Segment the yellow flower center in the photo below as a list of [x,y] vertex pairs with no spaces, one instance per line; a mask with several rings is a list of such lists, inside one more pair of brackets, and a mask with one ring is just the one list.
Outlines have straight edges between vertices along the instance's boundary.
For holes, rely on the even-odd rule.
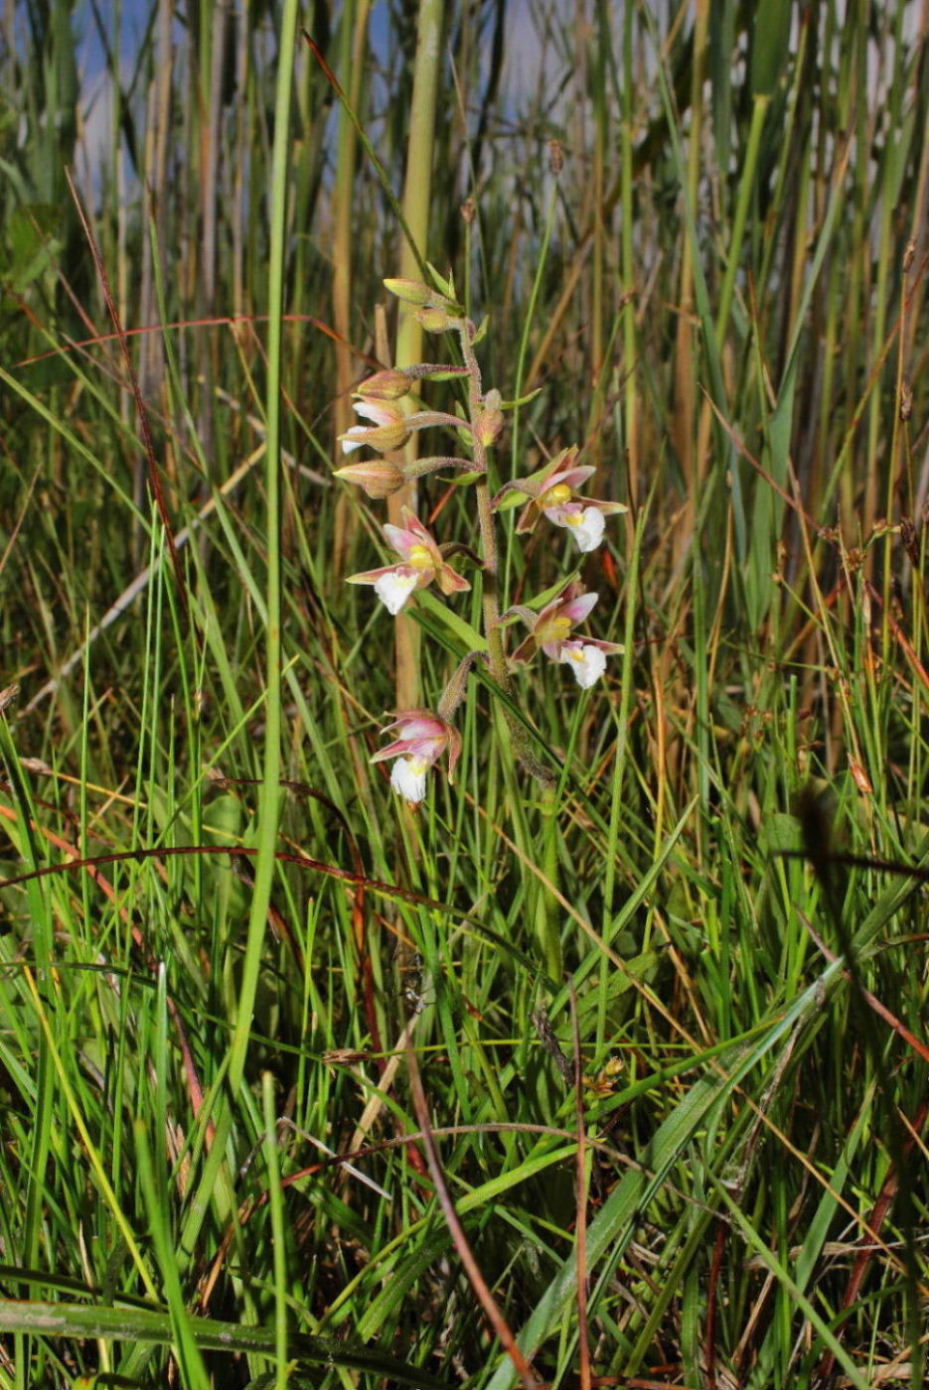
[[536,638],[539,645],[544,643],[565,641],[569,636],[572,629],[572,622],[567,616],[554,616],[546,622],[542,630],[536,633]]
[[559,483],[547,491],[540,500],[542,507],[555,506],[560,506],[570,501],[573,495],[573,491],[571,487],[565,483]]
[[427,547],[421,544],[417,544],[410,548],[407,562],[414,568],[420,570],[425,570],[433,568],[433,559]]

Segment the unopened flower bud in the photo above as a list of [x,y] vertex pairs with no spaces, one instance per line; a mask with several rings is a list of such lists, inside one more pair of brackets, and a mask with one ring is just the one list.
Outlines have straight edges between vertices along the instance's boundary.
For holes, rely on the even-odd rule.
[[416,311],[416,317],[426,330],[432,332],[442,332],[465,312],[452,298],[420,282],[404,279],[385,279],[383,283],[387,289],[403,302],[413,307]]
[[416,318],[426,332],[445,332],[453,321],[453,316],[449,314],[448,310],[440,305],[419,308],[416,313]]
[[410,389],[410,379],[406,373],[397,369],[386,369],[376,373],[359,384],[354,394],[363,399],[390,401],[397,400],[408,394]]
[[502,429],[504,420],[503,412],[498,409],[485,409],[477,416],[476,427],[476,436],[482,445],[487,446],[494,444]]
[[385,498],[400,490],[404,485],[406,480],[402,468],[387,459],[374,459],[367,461],[345,466],[335,471],[335,476],[362,487],[368,496],[375,500]]
[[386,289],[403,302],[419,307],[425,306],[435,302],[435,293],[423,283],[408,279],[398,278],[386,278],[383,282]]

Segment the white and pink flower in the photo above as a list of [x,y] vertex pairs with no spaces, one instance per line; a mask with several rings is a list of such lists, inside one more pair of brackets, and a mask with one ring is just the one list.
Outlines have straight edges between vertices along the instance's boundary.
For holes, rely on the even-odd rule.
[[595,473],[593,466],[576,466],[577,448],[573,448],[560,452],[540,473],[506,484],[495,500],[496,507],[507,492],[517,492],[530,498],[517,521],[517,533],[531,531],[542,514],[555,525],[565,527],[572,534],[581,553],[591,552],[599,547],[604,535],[606,515],[624,513],[629,509],[623,504],[579,497],[575,491]]
[[[400,406],[380,397],[370,399],[361,398],[352,402],[352,407],[359,416],[371,422],[367,425],[354,425],[338,437],[345,455],[363,447],[371,447],[381,454],[391,454],[402,448],[413,432],[441,426],[456,431],[468,430],[467,422],[457,416],[441,411],[423,410],[406,413]],[[354,480],[349,468],[341,468],[335,475]],[[465,461],[441,459],[441,464],[463,465]],[[492,411],[485,411],[481,418],[494,416]],[[356,472],[366,465],[353,465]]]
[[383,530],[391,546],[401,557],[401,563],[349,576],[346,582],[371,585],[392,615],[396,615],[403,607],[411,594],[435,581],[445,596],[471,589],[470,583],[449,565],[435,540],[410,509],[404,507],[401,514],[405,524],[403,528],[385,523]]
[[403,712],[386,729],[398,731],[399,737],[375,754],[370,761],[374,763],[396,758],[391,775],[391,787],[413,805],[419,804],[425,797],[427,774],[436,762],[447,752],[449,782],[453,781],[454,770],[461,751],[461,736],[455,727],[430,710],[420,709]]
[[588,689],[604,674],[607,655],[623,653],[623,647],[619,644],[598,639],[572,637],[574,626],[586,620],[598,600],[596,592],[585,592],[578,584],[570,584],[558,597],[537,613],[523,606],[514,607],[509,613],[520,616],[530,628],[529,634],[512,655],[512,660],[517,663],[529,661],[538,649],[553,661],[568,663],[580,687]]

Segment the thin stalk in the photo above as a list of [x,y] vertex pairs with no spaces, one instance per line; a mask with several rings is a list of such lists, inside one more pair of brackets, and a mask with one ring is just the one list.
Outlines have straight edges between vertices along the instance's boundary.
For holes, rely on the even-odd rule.
[[241,1087],[254,1008],[275,863],[281,763],[281,521],[280,509],[282,329],[290,115],[299,9],[297,0],[285,0],[282,21],[275,114],[271,188],[272,219],[268,306],[268,376],[266,410],[267,424],[265,481],[267,500],[267,592],[265,736],[263,775],[259,804],[259,841],[241,987],[230,1053],[229,1079],[233,1096]]
[[[344,107],[340,110],[336,177],[333,192],[333,260],[332,299],[335,331],[336,392],[333,415],[335,436],[345,433],[352,422],[349,394],[352,386],[354,356],[351,339],[351,311],[353,280],[352,250],[355,172],[358,140],[355,122]],[[358,0],[357,5],[346,4],[341,17],[341,76],[352,112],[357,112],[360,105],[369,9],[368,0]],[[349,506],[347,494],[341,494],[336,507],[333,550],[336,573],[343,573],[346,556],[353,545],[357,513]]]
[[[422,0],[419,10],[416,53],[403,201],[403,211],[407,233],[400,257],[400,276],[411,279],[418,278],[428,239],[438,82],[441,66],[444,0]],[[416,708],[420,702],[420,629],[412,616],[400,613],[395,624],[397,708]],[[422,358],[422,327],[413,315],[401,315],[394,365],[401,368],[416,364]],[[403,505],[416,512],[416,482],[412,482],[387,500],[389,523],[401,526]],[[406,445],[406,461],[414,462],[418,450],[415,434]]]
[[[702,424],[695,438],[698,386],[694,324],[696,247],[691,237],[682,239],[679,302],[674,359],[675,407],[670,425],[683,474],[686,515],[674,536],[675,564],[681,564],[692,539],[705,456],[701,446],[705,428]],[[635,54],[633,40],[634,9],[630,6],[625,13],[622,164],[623,208],[622,249],[623,292],[629,296],[623,311],[626,376],[625,426],[629,461],[629,495],[638,501],[637,457],[633,452],[634,431],[637,421],[636,379],[631,368],[635,360],[637,337],[635,296],[630,292],[635,284],[635,216],[633,155]],[[690,206],[697,206],[701,170],[703,95],[708,29],[708,0],[700,0],[697,6],[694,37],[694,58],[691,79],[691,137],[688,143],[686,186]]]
[[[484,407],[481,373],[473,347],[473,326],[466,319],[458,329],[465,364],[469,374],[469,401],[474,469],[480,476],[474,484],[483,562],[482,606],[485,637],[491,675],[503,693],[509,694],[511,686],[500,622],[499,563],[496,528],[487,476],[487,449],[478,426]],[[504,716],[514,752],[525,770],[547,787],[552,781],[551,774],[536,758],[525,730],[504,705]]]
[[151,1241],[160,1270],[173,1333],[172,1340],[179,1367],[181,1383],[186,1390],[208,1385],[210,1378],[199,1348],[192,1322],[187,1310],[178,1270],[177,1257],[172,1234],[168,1227],[168,1204],[163,1183],[159,1182],[149,1143],[144,1120],[137,1119],[134,1126],[136,1159],[138,1167],[139,1183],[147,1215]]
[[287,1293],[288,1284],[285,1216],[275,1100],[275,1079],[269,1071],[262,1074],[262,1096],[264,1127],[264,1140],[267,1166],[272,1234],[275,1308],[274,1319],[275,1341],[275,1390],[286,1390],[290,1379],[288,1364],[288,1316]]
[[[522,330],[519,343],[513,391],[517,403],[523,395],[528,381],[530,385],[535,378],[539,360],[539,355],[530,370],[526,373],[526,362],[537,311],[542,295],[554,225],[562,163],[560,155],[550,162],[551,181],[546,215],[536,259],[536,268],[523,318]],[[510,428],[511,446],[511,464],[510,477],[514,479],[521,470],[520,441],[520,419],[521,409],[518,403],[513,409]]]
[[770,102],[768,94],[755,96],[752,111],[752,117],[735,216],[731,236],[716,322],[716,342],[721,351],[725,339],[740,261],[742,246],[745,236],[751,199],[756,189],[760,148],[765,119]]

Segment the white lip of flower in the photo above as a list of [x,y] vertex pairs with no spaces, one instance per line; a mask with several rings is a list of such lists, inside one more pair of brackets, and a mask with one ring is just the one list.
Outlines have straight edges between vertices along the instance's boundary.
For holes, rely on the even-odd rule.
[[412,804],[418,804],[424,799],[426,791],[426,774],[432,764],[420,757],[409,756],[396,759],[391,772],[391,787]]
[[588,553],[597,549],[601,543],[605,529],[605,519],[601,511],[594,507],[585,507],[582,513],[570,513],[567,519],[567,528],[576,541],[581,552]]
[[357,426],[352,426],[346,434],[341,440],[342,453],[347,455],[353,451],[362,447],[364,443],[364,438],[349,438],[350,435],[355,434],[362,435],[366,432],[365,427]]
[[392,616],[396,616],[402,608],[417,585],[417,576],[393,572],[382,576],[375,582],[374,587],[375,591]]
[[561,660],[569,664],[579,685],[585,689],[590,688],[604,673],[606,666],[606,654],[598,647],[583,644],[577,645],[571,644],[563,650]]

